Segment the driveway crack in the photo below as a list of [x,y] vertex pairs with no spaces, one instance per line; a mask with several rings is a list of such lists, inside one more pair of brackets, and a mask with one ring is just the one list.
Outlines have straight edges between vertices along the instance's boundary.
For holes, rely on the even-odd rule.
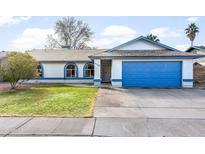
[[61,120],[57,126],[50,132],[53,133],[58,129],[56,128],[60,128],[59,127],[63,122],[64,119],[61,119]]
[[93,129],[91,135],[93,137],[95,129],[96,123],[97,118],[95,116],[94,121]]
[[32,117],[30,118],[18,126],[13,130],[12,130],[3,136],[5,137],[9,135],[13,132],[15,131],[26,124],[34,118],[35,117]]

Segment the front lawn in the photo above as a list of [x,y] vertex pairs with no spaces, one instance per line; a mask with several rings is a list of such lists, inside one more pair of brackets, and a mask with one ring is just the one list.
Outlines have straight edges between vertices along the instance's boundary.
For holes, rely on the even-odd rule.
[[92,116],[92,111],[94,106],[97,90],[96,88],[82,87],[73,87],[62,85],[50,86],[38,86],[27,89],[21,90],[17,90],[16,92],[4,93],[0,93],[0,116],[57,116],[64,117],[62,116],[71,117],[88,117]]

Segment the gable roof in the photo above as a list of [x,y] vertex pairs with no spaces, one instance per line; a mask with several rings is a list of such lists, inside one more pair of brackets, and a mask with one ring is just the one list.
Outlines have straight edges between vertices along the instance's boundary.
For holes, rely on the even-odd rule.
[[77,50],[55,49],[34,49],[34,50],[27,52],[31,55],[38,61],[41,62],[59,62],[76,61],[91,61],[89,57],[90,56],[95,54],[103,50]]
[[205,46],[192,46],[194,47],[190,47],[184,52],[191,52],[193,49],[197,49],[205,52]]
[[94,55],[89,57],[92,59],[102,59],[106,58],[110,59],[110,58],[114,59],[127,58],[171,58],[175,59],[176,58],[189,59],[193,59],[200,58],[204,57],[204,55],[200,55],[196,54],[178,51],[162,50],[113,50],[113,52],[103,52],[97,53]]
[[118,50],[120,48],[130,44],[136,41],[143,40],[155,45],[159,46],[165,49],[173,51],[180,51],[176,49],[161,43],[151,40],[143,36],[141,36],[139,37],[134,39],[122,44],[106,51],[111,52],[113,52],[111,51]]

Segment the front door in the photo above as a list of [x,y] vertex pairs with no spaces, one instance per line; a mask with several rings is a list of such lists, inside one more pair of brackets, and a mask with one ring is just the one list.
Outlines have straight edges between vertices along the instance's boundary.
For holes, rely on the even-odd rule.
[[107,83],[111,82],[111,60],[101,60],[101,79],[103,83]]

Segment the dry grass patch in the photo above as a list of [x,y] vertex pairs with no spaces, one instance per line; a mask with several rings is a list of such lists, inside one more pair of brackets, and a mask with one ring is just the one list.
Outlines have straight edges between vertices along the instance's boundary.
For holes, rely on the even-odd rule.
[[97,92],[97,88],[87,87],[72,87],[64,85],[55,85],[50,86],[40,86],[32,87],[28,89],[21,89],[14,92],[8,92],[0,94],[0,115],[19,116],[44,116],[77,117],[91,117],[95,101],[96,94]]

